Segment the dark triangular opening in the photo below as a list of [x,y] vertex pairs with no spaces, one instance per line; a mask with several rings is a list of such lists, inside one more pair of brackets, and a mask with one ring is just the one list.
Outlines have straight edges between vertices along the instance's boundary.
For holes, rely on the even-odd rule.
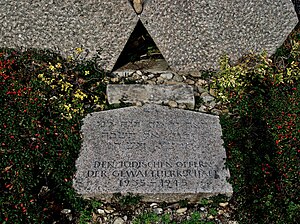
[[153,61],[157,59],[165,60],[159,50],[155,43],[144,26],[139,19],[135,28],[127,42],[116,63],[113,69],[114,70],[120,69],[124,70],[129,69],[143,69],[141,61]]

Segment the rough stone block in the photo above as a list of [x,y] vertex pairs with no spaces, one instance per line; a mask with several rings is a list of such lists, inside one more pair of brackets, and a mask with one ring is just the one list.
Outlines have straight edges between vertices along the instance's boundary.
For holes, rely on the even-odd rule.
[[226,155],[221,137],[221,127],[217,116],[196,112],[170,108],[152,104],[141,107],[130,107],[101,112],[93,113],[84,118],[82,129],[83,139],[82,150],[76,162],[77,170],[73,185],[77,192],[87,198],[92,197],[109,201],[115,192],[125,194],[129,193],[138,194],[143,197],[142,201],[161,201],[172,202],[184,199],[196,202],[200,197],[221,194],[232,195],[232,187],[226,180],[230,173],[224,166]]
[[[264,49],[272,54],[281,45],[298,21],[293,4],[290,0],[228,0],[224,1],[214,0],[197,1],[151,0],[145,1],[142,12],[138,17],[128,0],[87,1],[83,0],[45,1],[47,0],[33,1],[17,0],[19,1],[0,1],[0,47],[12,47],[23,46],[27,48],[33,48],[58,50],[66,56],[78,46],[89,51],[87,58],[99,54],[99,66],[107,71],[111,71],[138,21],[139,17],[170,66],[174,71],[191,72],[202,70],[218,68],[219,60],[223,54],[228,54],[232,59],[236,60],[250,51],[259,52]],[[298,0],[293,0],[298,11]]]
[[172,69],[176,71],[187,72],[218,68],[220,57],[225,54],[229,55],[231,59],[236,60],[251,51],[256,52],[260,52],[264,50],[271,54],[282,44],[288,35],[297,24],[298,20],[291,0],[227,0],[223,1],[217,0],[190,0],[186,1],[178,0],[150,0],[145,2],[143,13],[140,16],[142,22],[155,42],[160,51]]
[[167,105],[170,101],[174,101],[178,104],[186,105],[188,108],[193,109],[195,105],[195,100],[193,90],[194,89],[190,86],[182,84],[176,85],[143,85],[139,84],[123,85],[114,84],[114,85],[111,84],[107,86],[107,95],[109,104],[120,104],[121,102],[126,103],[137,103],[135,102],[150,103],[163,104]]
[[81,47],[90,51],[89,56],[95,55],[98,49],[101,60],[99,63],[104,69],[108,70],[112,69],[120,54],[136,25],[138,18],[128,0],[91,1],[83,0],[66,0],[60,1],[38,0],[31,1],[19,0],[17,1],[0,1],[0,19],[1,23],[0,30],[0,43],[1,47],[13,47],[22,46],[42,49],[46,48],[59,51],[65,55],[68,54],[76,48]]

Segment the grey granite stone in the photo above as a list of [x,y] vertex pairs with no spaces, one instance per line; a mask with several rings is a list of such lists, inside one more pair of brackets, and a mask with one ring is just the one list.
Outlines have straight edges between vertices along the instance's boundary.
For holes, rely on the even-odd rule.
[[126,84],[122,85],[114,84],[109,84],[107,87],[107,96],[109,104],[120,104],[121,102],[126,103],[134,103],[139,102],[146,103],[167,104],[171,101],[174,101],[180,104],[185,104],[188,108],[193,109],[195,105],[195,100],[193,91],[192,87],[184,84],[172,85],[152,85],[130,84],[132,85]]
[[89,49],[90,53],[88,57],[95,55],[98,49],[101,60],[101,66],[107,70],[111,70],[135,27],[137,23],[138,18],[128,0],[110,0],[106,1],[80,0],[35,0],[31,1],[20,0],[16,1],[0,1],[0,47],[15,47],[20,46],[38,48],[48,48],[53,50],[57,50],[67,56],[74,49],[78,47]]
[[[137,23],[139,17],[170,66],[174,71],[191,72],[206,69],[217,69],[220,56],[227,53],[234,61],[250,51],[260,52],[263,48],[272,54],[281,43],[282,43],[298,21],[293,4],[290,0],[235,0],[223,1],[215,0],[189,1],[167,0],[162,1],[156,0],[145,1],[142,13],[138,16],[128,0],[110,0],[104,1],[82,0],[53,0],[49,1],[43,0],[35,0],[31,1],[20,0],[16,1],[0,1],[0,47],[15,47],[20,46],[36,48],[57,50],[66,56],[78,46],[88,50],[88,58],[97,54],[100,56],[99,65],[106,70],[111,71]],[[299,6],[298,0],[293,1],[298,12]]]
[[226,180],[230,173],[224,166],[226,155],[221,137],[221,127],[217,116],[177,109],[152,104],[148,104],[141,107],[130,107],[89,114],[84,118],[82,128],[83,140],[81,152],[76,162],[77,169],[73,184],[75,190],[85,198],[93,197],[109,201],[114,193],[120,193],[125,194],[130,193],[142,195],[144,201],[161,201],[172,202],[184,199],[195,201],[202,197],[220,194],[232,195],[232,187]]
[[256,52],[260,52],[264,49],[271,54],[283,43],[287,36],[297,24],[298,20],[291,0],[228,0],[224,1],[216,0],[190,0],[186,1],[178,0],[150,0],[145,2],[143,13],[140,16],[142,22],[155,42],[160,51],[172,69],[178,72],[181,71],[186,72],[210,69],[217,69],[219,64],[219,60],[222,55],[228,54],[232,60],[236,60],[250,51]]

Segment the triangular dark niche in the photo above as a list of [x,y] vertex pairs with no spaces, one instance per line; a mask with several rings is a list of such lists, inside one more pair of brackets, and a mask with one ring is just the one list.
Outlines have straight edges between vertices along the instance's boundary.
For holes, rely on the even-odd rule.
[[144,26],[139,19],[135,28],[127,42],[116,63],[112,71],[119,70],[125,70],[129,69],[138,70],[143,70],[145,65],[147,68],[147,62],[154,64],[156,59],[160,59],[162,61],[167,65],[167,63],[163,57],[155,43]]

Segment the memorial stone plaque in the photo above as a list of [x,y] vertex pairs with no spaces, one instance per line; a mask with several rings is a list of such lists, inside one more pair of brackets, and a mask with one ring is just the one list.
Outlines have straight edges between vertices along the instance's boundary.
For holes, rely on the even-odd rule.
[[82,128],[83,139],[82,150],[76,162],[77,170],[73,185],[77,192],[85,197],[94,197],[99,199],[110,200],[114,193],[131,193],[141,195],[144,201],[161,201],[172,202],[184,199],[195,201],[201,197],[222,194],[232,195],[232,187],[226,180],[229,176],[229,172],[224,166],[226,155],[224,148],[222,147],[221,130],[218,117],[202,113],[177,109],[151,104],[147,104],[142,107],[130,107],[89,114],[84,120]]

